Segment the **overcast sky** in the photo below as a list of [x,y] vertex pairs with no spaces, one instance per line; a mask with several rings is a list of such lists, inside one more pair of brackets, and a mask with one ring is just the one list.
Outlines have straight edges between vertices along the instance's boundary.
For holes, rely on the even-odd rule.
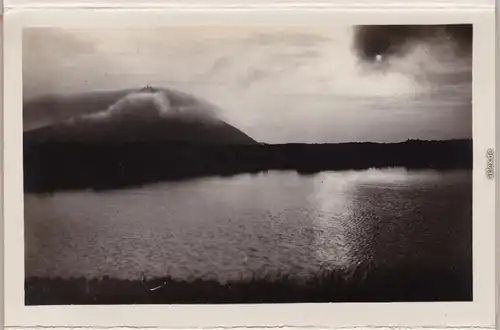
[[299,142],[398,141],[410,138],[432,139],[471,138],[471,54],[456,51],[453,40],[442,36],[410,43],[405,48],[406,52],[395,57],[383,52],[372,61],[363,61],[353,49],[354,33],[353,27],[313,28],[294,29],[290,28],[257,30],[253,28],[168,28],[150,30],[86,30],[30,29],[25,31],[23,49],[24,73],[24,97],[29,98],[49,93],[72,93],[142,87],[147,84],[162,87],[171,87],[206,99],[221,109],[220,117],[259,141],[271,143]]

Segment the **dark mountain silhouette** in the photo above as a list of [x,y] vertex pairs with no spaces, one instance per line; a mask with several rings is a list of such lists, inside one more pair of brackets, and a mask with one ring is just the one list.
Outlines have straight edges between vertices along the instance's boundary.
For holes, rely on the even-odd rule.
[[227,144],[251,144],[256,142],[241,131],[222,121],[215,123],[204,123],[181,118],[161,118],[150,122],[116,121],[83,121],[76,124],[63,123],[36,129],[25,133],[24,137],[27,143],[57,142],[91,142],[95,143],[104,142],[140,142],[145,141],[168,142],[181,142],[188,141],[206,144],[210,143]]
[[[121,142],[119,143],[152,141],[157,142],[189,142],[207,144],[215,143],[220,144],[255,144],[254,140],[236,128],[217,118],[213,107],[207,103],[176,92],[157,89],[148,86],[138,91],[134,91],[124,95],[102,111],[88,114],[82,114],[58,122],[54,124],[26,131],[24,137],[27,144],[47,142],[56,143],[61,142],[100,143]],[[101,99],[105,103],[107,93],[106,97]]]
[[[180,92],[148,86],[121,94],[104,93],[90,97],[79,96],[76,107],[78,115],[60,120],[47,126],[25,131],[24,136],[24,191],[45,192],[73,189],[115,189],[157,182],[209,176],[228,176],[245,173],[254,173],[272,170],[292,170],[305,175],[323,171],[344,170],[358,170],[370,168],[403,167],[410,169],[472,169],[472,140],[426,141],[413,140],[397,143],[286,144],[274,145],[259,143],[218,117],[216,107],[204,101]],[[111,100],[111,95],[116,98],[107,107],[86,109],[82,105],[101,106]],[[70,109],[65,111],[74,113],[71,102],[64,104]]]

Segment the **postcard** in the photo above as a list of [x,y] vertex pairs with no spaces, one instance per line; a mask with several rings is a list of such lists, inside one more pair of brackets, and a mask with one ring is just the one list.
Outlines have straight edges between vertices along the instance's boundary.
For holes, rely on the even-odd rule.
[[125,327],[255,327],[292,326],[327,327],[383,326],[422,327],[464,326],[493,327],[495,315],[495,184],[494,179],[495,43],[494,11],[484,10],[256,10],[17,10],[5,14],[4,159],[5,279],[6,326]]

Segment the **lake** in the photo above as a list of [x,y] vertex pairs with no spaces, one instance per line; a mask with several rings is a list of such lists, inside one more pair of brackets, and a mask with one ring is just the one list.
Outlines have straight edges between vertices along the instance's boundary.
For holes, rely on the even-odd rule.
[[326,269],[353,270],[360,264],[375,266],[411,262],[465,270],[471,267],[472,194],[472,171],[408,171],[404,169],[376,169],[363,171],[325,172],[305,176],[292,172],[272,172],[223,178],[210,178],[164,183],[133,189],[99,192],[84,191],[55,193],[51,195],[29,194],[25,195],[25,254],[26,276],[55,277],[110,277],[132,279],[168,276],[181,279],[208,278],[221,281],[286,274],[308,278]]

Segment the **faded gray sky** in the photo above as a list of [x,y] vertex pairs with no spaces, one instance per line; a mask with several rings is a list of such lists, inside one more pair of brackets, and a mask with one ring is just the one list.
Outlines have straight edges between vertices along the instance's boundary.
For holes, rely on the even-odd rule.
[[139,88],[147,84],[162,87],[170,87],[201,97],[220,107],[220,117],[260,141],[271,143],[298,142],[395,141],[411,138],[432,139],[471,138],[471,99],[472,89],[470,56],[456,54],[452,41],[443,38],[416,44],[405,56],[388,58],[383,56],[373,64],[361,64],[353,50],[353,27],[292,28],[258,29],[241,27],[213,28],[204,27],[176,28],[169,27],[146,30],[67,30],[52,28],[33,28],[25,31],[23,47],[24,95],[26,99],[50,93],[62,94],[128,88]]

